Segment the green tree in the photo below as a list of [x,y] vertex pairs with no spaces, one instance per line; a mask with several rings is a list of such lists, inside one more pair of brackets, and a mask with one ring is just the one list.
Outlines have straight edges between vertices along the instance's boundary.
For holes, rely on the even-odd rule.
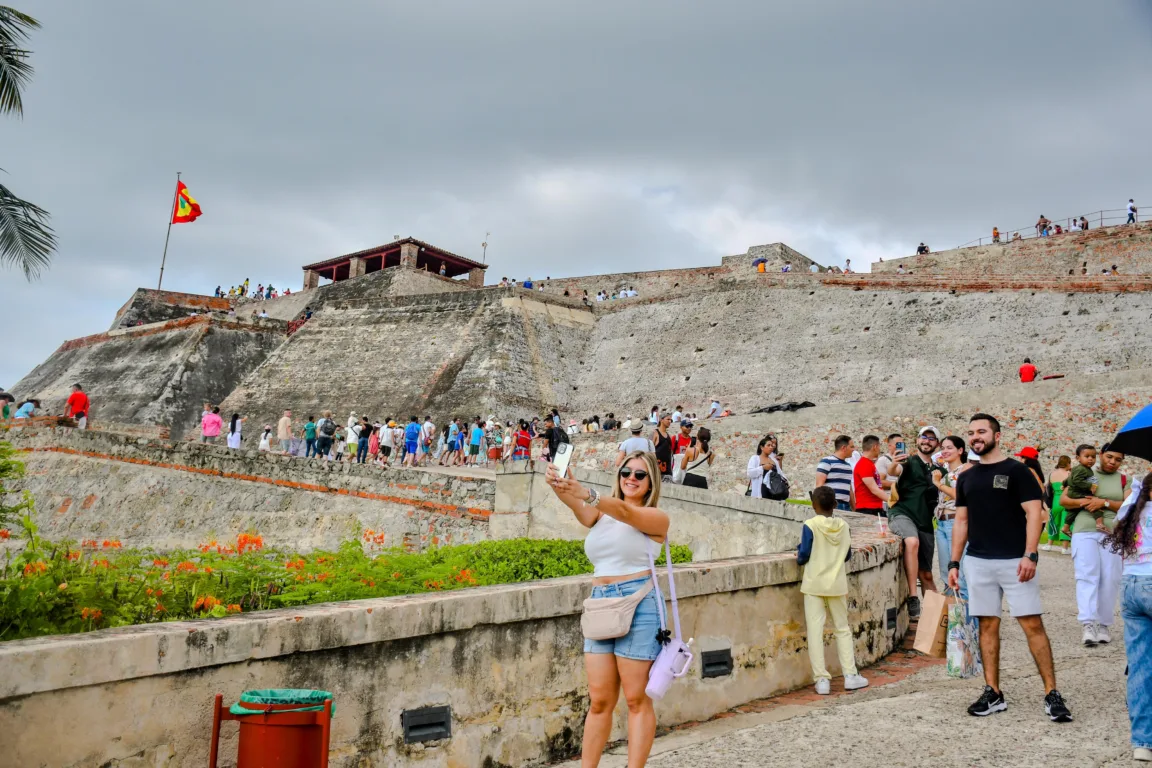
[[[0,263],[20,267],[28,280],[36,278],[49,263],[56,244],[55,234],[48,223],[49,214],[40,207],[17,196],[4,185],[0,183]],[[31,80],[33,69],[28,60],[31,52],[21,46],[29,39],[29,31],[40,27],[39,21],[8,6],[0,6],[0,113],[23,116],[22,90]]]
[[25,491],[18,495],[7,486],[10,482],[23,477],[25,470],[24,464],[15,457],[17,453],[10,443],[0,441],[0,529],[5,529],[11,524],[19,520],[21,515],[31,511],[32,507],[32,499],[29,493]]

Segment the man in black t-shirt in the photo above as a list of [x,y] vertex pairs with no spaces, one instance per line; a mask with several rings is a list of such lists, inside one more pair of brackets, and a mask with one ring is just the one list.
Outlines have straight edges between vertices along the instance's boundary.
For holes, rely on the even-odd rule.
[[1071,722],[1072,716],[1056,687],[1051,646],[1043,624],[1039,585],[1036,576],[1039,537],[1042,529],[1041,488],[1027,467],[1000,451],[1000,423],[989,414],[977,413],[970,421],[968,436],[970,449],[980,456],[980,462],[959,474],[956,484],[956,511],[948,585],[958,592],[960,560],[963,555],[971,615],[979,618],[981,651],[986,685],[980,698],[967,709],[970,715],[983,716],[1006,710],[1007,704],[999,686],[1000,623],[1003,597],[1007,598],[1010,612],[1025,632],[1031,652],[1045,686],[1045,712],[1054,722]]
[[544,419],[545,428],[543,436],[547,442],[549,460],[555,460],[557,446],[561,443],[569,443],[570,441],[564,429],[558,426],[558,420],[553,414],[549,414]]

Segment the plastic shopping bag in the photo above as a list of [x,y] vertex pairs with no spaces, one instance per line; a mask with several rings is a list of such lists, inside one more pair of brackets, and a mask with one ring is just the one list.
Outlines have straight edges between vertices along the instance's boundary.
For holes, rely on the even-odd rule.
[[968,616],[966,603],[958,602],[948,606],[947,654],[946,668],[948,676],[962,679],[982,675],[982,664],[979,643],[978,623]]

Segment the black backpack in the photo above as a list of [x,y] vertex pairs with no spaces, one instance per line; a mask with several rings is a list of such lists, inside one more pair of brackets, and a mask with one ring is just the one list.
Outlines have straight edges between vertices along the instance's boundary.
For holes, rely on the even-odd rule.
[[761,489],[762,493],[762,497],[771,500],[784,500],[788,499],[790,492],[790,487],[788,482],[779,471],[773,469],[765,473]]
[[336,431],[336,423],[330,419],[324,418],[321,422],[319,432],[326,437],[332,437]]

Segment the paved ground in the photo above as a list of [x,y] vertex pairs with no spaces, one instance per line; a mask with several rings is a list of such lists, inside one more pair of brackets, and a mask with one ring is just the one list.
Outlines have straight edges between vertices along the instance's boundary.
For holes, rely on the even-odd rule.
[[[1049,634],[1054,648],[1058,684],[1076,718],[1072,724],[1052,724],[1043,713],[1043,689],[1019,627],[1005,616],[1003,637],[1001,686],[1009,705],[1008,711],[986,718],[971,718],[964,709],[981,693],[982,681],[948,679],[942,666],[913,653],[897,652],[875,667],[861,671],[874,682],[868,689],[845,694],[837,679],[832,697],[817,696],[811,688],[749,705],[710,722],[683,728],[658,738],[649,765],[659,768],[729,768],[733,766],[850,766],[854,768],[1044,766],[1050,768],[1133,765],[1124,695],[1125,664],[1121,624],[1116,623],[1113,643],[1088,650],[1080,644],[1070,557],[1042,552],[1040,575]],[[621,768],[626,765],[623,746],[611,750],[600,763],[603,768]]]

